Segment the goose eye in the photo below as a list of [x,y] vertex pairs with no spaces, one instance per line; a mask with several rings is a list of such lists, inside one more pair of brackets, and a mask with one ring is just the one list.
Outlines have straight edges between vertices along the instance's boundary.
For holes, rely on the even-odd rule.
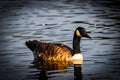
[[80,31],[78,30],[76,30],[76,35],[79,37],[81,37]]

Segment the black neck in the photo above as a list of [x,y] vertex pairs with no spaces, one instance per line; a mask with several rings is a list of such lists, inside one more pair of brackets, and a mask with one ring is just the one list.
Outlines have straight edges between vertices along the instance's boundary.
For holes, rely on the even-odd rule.
[[73,43],[73,51],[74,55],[76,53],[81,53],[80,48],[80,43],[81,37],[77,37],[77,36],[74,32]]

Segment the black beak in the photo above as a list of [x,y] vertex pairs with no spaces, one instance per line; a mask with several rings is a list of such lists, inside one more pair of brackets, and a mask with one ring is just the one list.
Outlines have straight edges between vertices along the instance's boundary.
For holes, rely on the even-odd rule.
[[85,37],[91,39],[91,37],[87,34],[86,33]]

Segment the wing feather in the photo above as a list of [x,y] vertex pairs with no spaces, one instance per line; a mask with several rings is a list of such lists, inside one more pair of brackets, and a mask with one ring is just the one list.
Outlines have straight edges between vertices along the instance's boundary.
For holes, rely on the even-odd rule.
[[26,42],[27,47],[31,49],[30,50],[34,51],[35,49],[36,51],[36,55],[39,57],[37,58],[42,58],[44,60],[66,60],[71,59],[72,55],[72,49],[63,44],[58,44],[48,43],[40,42],[36,40],[32,41],[30,41]]

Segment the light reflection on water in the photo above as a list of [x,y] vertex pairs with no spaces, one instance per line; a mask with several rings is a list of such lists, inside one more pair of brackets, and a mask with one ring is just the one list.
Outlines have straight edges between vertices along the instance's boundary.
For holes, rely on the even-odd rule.
[[[0,19],[0,30],[0,44],[0,67],[1,65],[0,72],[0,80],[5,80],[9,79],[14,80],[28,80],[33,79],[37,80],[41,79],[41,75],[45,77],[43,80],[47,79],[49,80],[77,80],[74,75],[74,65],[72,64],[68,64],[64,63],[64,65],[59,63],[55,64],[47,65],[45,69],[39,67],[41,67],[42,66],[31,64],[33,60],[33,55],[31,51],[24,45],[25,41],[34,39],[42,41],[59,43],[63,43],[69,46],[70,47],[72,47],[72,40],[74,29],[79,26],[86,28],[86,29],[92,38],[92,40],[87,39],[83,38],[81,42],[81,50],[84,57],[84,61],[79,70],[81,70],[80,74],[81,74],[83,80],[110,80],[114,79],[117,80],[119,77],[119,69],[120,71],[119,64],[120,64],[119,55],[120,44],[119,37],[120,32],[119,29],[120,24],[119,23],[119,13],[120,9],[111,2],[113,1],[106,1],[108,0],[94,2],[90,1],[91,0],[85,1],[71,0],[55,2],[43,1],[34,0],[34,1],[30,0],[32,1],[20,1],[22,2],[15,1],[15,3],[9,2],[4,2],[4,7],[1,7],[0,14],[1,12]],[[43,74],[47,74],[48,78]],[[5,4],[10,3],[9,6]],[[60,69],[56,68],[57,67],[59,67],[60,65]],[[53,69],[50,68],[55,68]],[[114,72],[114,77],[113,75]]]

